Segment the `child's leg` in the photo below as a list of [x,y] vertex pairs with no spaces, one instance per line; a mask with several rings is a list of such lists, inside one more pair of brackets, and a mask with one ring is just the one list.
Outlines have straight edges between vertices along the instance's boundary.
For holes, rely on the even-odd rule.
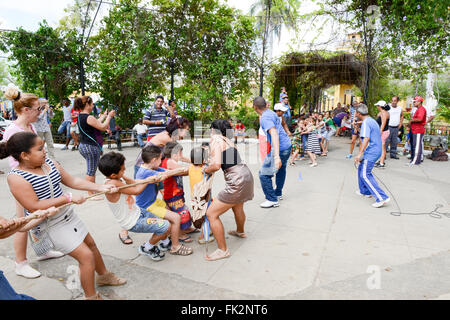
[[81,285],[84,291],[85,297],[93,297],[96,293],[94,281],[95,279],[95,259],[94,254],[89,248],[87,244],[84,242],[73,251],[68,254],[79,262],[80,276]]
[[107,273],[107,270],[100,252],[99,251],[94,240],[90,234],[88,232],[88,234],[85,239],[84,242],[88,247],[91,251],[94,257],[95,265],[95,271],[100,275]]
[[177,247],[179,246],[180,226],[180,220],[181,222],[180,216],[176,213],[169,210],[167,210],[166,214],[164,218],[164,219],[169,221],[171,224],[170,232],[171,236],[172,245],[173,247]]
[[[26,257],[27,243],[27,233],[25,232],[17,232],[14,236],[13,244],[17,263],[20,263],[28,259]],[[24,217],[24,209],[16,200],[16,216],[19,218]]]
[[169,228],[165,233],[157,235],[155,232],[149,240],[149,243],[153,245],[159,244],[158,243],[159,241],[167,239],[168,235],[169,236],[171,229],[170,225]]

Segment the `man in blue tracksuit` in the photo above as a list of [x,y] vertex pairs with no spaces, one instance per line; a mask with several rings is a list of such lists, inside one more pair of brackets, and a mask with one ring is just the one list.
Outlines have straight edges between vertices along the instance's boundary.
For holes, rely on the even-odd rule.
[[363,140],[358,156],[355,157],[355,163],[359,163],[358,174],[359,190],[355,192],[359,195],[367,197],[374,197],[377,201],[371,205],[377,209],[391,200],[379,186],[372,173],[374,165],[382,153],[382,145],[380,128],[377,122],[369,116],[367,106],[364,104],[360,104],[356,110],[356,116],[361,122],[362,120],[360,135]]

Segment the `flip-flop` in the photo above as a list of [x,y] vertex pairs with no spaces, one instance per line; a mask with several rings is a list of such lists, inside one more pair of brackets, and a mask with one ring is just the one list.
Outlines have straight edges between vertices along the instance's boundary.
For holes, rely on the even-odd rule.
[[182,239],[180,239],[178,240],[184,243],[189,243],[193,242],[193,240],[191,236],[187,235],[186,236],[186,237]]
[[[133,241],[129,236],[128,234],[126,238],[122,238],[120,234],[119,233],[119,238],[123,244],[128,245],[132,244],[133,242]],[[128,240],[131,240],[131,242],[125,243],[127,242],[124,242]]]
[[184,233],[186,234],[200,233],[200,230],[196,228],[195,229],[189,232]]
[[247,238],[247,235],[244,233],[240,233],[236,231],[232,230],[234,231],[229,231],[228,234],[239,238]]

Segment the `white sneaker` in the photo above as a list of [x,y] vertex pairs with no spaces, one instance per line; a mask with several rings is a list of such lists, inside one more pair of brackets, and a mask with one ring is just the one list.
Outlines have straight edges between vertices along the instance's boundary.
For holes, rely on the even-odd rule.
[[373,203],[372,206],[376,208],[379,208],[386,204],[390,201],[390,198],[387,198],[386,200],[378,202]]
[[316,167],[318,165],[317,162],[312,164],[311,163],[310,167]]
[[363,196],[367,198],[372,198],[372,195],[365,195],[359,192],[361,191],[357,190],[356,191],[355,193],[360,196]]
[[15,273],[20,276],[22,276],[29,279],[36,278],[41,276],[41,273],[33,268],[29,265],[27,260],[24,261],[20,263],[15,262]]
[[54,258],[58,258],[63,256],[65,255],[61,252],[53,250],[51,250],[44,254],[45,255],[38,256],[37,260],[40,261]]
[[279,202],[274,202],[267,200],[259,205],[263,208],[279,207],[277,206],[279,206]]

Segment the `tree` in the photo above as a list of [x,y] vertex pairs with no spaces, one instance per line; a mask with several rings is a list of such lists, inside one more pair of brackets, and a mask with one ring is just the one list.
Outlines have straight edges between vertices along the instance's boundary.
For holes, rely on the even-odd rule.
[[266,61],[266,47],[268,38],[269,36],[269,60],[272,57],[273,41],[274,36],[280,40],[282,27],[284,26],[288,29],[297,29],[297,23],[298,13],[297,9],[301,2],[297,0],[257,0],[252,5],[250,9],[250,14],[257,17],[256,24],[256,28],[259,32],[262,38],[261,45],[262,55],[260,63],[259,61],[260,83],[260,97],[263,93],[264,72]]
[[426,75],[427,79],[426,101],[429,107],[434,111],[438,103],[434,94],[434,89],[438,72],[446,67],[446,61],[450,51],[448,44],[449,38],[449,26],[450,16],[447,2],[438,0],[430,0],[426,1],[414,0],[379,0],[378,3],[382,17],[381,22],[386,39],[390,39],[383,48],[384,53],[395,61],[397,65],[402,67],[401,71],[411,76],[417,85]]
[[0,60],[0,86],[5,86],[12,82],[13,82],[13,80],[7,69],[7,65],[4,60]]
[[190,50],[192,54],[186,56],[187,60],[183,61],[181,68],[183,79],[183,87],[188,88],[193,98],[191,101],[203,106],[211,105],[213,111],[216,115],[226,112],[228,102],[249,90],[249,82],[253,74],[252,70],[254,58],[253,50],[256,36],[252,18],[240,14],[237,10],[221,4],[216,0],[198,0],[195,5],[188,7],[189,23],[189,29],[188,40],[185,44],[185,50]]
[[130,125],[141,115],[140,111],[148,100],[150,93],[162,88],[165,79],[160,60],[161,54],[160,41],[163,27],[160,23],[156,14],[152,11],[143,9],[139,7],[140,0],[122,0],[112,7],[108,15],[102,20],[103,24],[97,35],[92,37],[89,44],[93,49],[86,66],[92,80],[92,89],[100,93],[107,106],[118,107],[118,113],[125,125]]
[[50,27],[45,20],[39,24],[39,29],[35,32],[28,32],[22,29],[3,33],[0,40],[0,50],[4,52],[10,52],[9,60],[13,63],[14,70],[13,75],[20,79],[23,85],[23,90],[42,95],[54,102],[58,103],[65,97],[77,88],[76,76],[78,72],[77,61],[77,54],[78,46],[73,32],[66,32]]

